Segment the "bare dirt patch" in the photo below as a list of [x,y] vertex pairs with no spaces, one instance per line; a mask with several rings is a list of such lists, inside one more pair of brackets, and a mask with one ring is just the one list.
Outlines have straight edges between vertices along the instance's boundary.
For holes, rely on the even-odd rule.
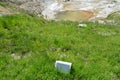
[[95,15],[92,14],[94,13],[90,11],[80,10],[68,10],[66,11],[62,11],[57,13],[56,15],[56,19],[61,20],[68,20],[77,21],[84,20],[88,20]]

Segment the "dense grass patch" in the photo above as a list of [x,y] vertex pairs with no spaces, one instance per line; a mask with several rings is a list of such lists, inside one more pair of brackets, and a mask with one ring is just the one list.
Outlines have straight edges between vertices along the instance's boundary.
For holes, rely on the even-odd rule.
[[[120,26],[116,25],[107,24],[105,25],[96,23],[88,22],[80,22],[87,24],[87,28],[77,28],[78,22],[62,21],[58,22],[52,21],[47,21],[41,18],[36,17],[21,13],[21,14],[9,16],[4,16],[0,17],[0,79],[3,80],[57,80],[119,80],[120,78]],[[59,72],[54,68],[54,64],[56,60],[60,60],[72,62],[73,64],[71,72],[68,74],[64,74]],[[19,59],[14,58],[10,55],[14,54],[20,57]],[[110,19],[114,19],[115,18],[111,15]]]

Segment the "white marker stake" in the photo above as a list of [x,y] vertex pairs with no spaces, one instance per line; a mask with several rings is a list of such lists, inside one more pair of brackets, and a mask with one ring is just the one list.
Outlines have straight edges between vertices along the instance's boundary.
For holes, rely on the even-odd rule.
[[59,71],[66,73],[70,72],[72,64],[72,63],[61,61],[56,61],[55,66]]

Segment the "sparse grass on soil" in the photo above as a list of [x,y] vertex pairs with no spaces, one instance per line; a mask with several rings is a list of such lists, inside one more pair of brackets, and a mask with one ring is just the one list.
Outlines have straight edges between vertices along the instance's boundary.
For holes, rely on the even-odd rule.
[[70,10],[66,11],[62,11],[56,14],[56,19],[61,20],[70,20],[74,21],[87,20],[91,18],[92,16],[93,18],[93,13],[89,11],[79,10],[76,11],[75,9],[75,11],[73,10],[70,11]]
[[[113,15],[109,16],[109,19],[113,19],[117,20],[115,25],[109,24],[101,24],[89,22],[80,22],[87,24],[87,28],[77,28],[78,22],[64,21],[54,22],[56,21],[47,21],[41,18],[40,18],[22,13],[20,14],[8,16],[4,16],[0,17],[0,80],[120,80],[120,26],[118,25],[120,20],[118,21]],[[61,60],[71,62],[73,63],[71,72],[67,74],[62,73],[58,71],[54,68],[54,64],[56,60]],[[14,55],[21,57],[19,58],[12,57],[11,54],[16,54]],[[120,18],[120,16],[117,16],[117,18]]]

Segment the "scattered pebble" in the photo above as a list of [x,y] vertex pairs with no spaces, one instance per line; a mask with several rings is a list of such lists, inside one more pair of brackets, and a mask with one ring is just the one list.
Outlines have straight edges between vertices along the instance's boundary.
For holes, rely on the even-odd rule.
[[12,57],[16,60],[22,59],[20,58],[22,57],[14,53],[10,55],[12,56],[10,57]]
[[105,21],[101,20],[96,21],[100,24],[106,24]]
[[79,28],[83,28],[88,26],[85,24],[78,24],[77,27]]
[[113,32],[98,32],[98,34],[104,36],[108,36],[115,35],[117,33]]

